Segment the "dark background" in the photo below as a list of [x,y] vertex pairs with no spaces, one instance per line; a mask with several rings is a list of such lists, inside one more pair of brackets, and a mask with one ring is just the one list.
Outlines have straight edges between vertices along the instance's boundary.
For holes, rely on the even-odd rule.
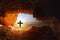
[[60,11],[59,2],[58,0],[0,0],[0,16],[4,16],[4,12],[7,11],[12,11],[20,9],[20,8],[24,10],[30,10],[30,9],[34,10],[34,16],[37,17],[42,16],[43,17],[50,16],[54,16],[58,18],[59,20],[60,18],[60,14],[59,16],[60,12],[59,9]]

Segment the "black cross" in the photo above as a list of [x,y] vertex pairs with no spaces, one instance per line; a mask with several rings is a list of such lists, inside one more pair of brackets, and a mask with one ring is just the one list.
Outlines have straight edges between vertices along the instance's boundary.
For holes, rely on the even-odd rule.
[[21,21],[21,19],[18,23],[21,28],[21,24],[23,24]]

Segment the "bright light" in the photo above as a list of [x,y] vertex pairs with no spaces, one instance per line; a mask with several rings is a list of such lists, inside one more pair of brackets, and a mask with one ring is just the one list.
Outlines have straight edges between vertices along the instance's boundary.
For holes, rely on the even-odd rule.
[[[26,30],[30,29],[33,23],[36,22],[36,18],[33,17],[33,15],[20,13],[21,14],[18,14],[16,22],[14,25],[14,27],[18,30]],[[18,23],[21,19],[21,22],[23,22],[23,24],[21,24],[21,28]]]

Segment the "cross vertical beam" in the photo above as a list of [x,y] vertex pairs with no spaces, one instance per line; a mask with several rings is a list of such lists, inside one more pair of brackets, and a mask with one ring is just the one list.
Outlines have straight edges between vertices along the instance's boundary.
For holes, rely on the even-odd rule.
[[18,23],[21,28],[21,24],[23,24],[21,21],[21,19]]

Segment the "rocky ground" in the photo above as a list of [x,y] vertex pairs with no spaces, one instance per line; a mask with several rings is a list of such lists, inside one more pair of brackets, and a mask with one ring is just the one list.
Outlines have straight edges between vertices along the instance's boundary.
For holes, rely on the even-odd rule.
[[29,30],[25,32],[19,31],[14,30],[16,31],[14,31],[10,30],[12,29],[8,27],[0,27],[0,40],[57,40],[55,36],[53,34],[50,28],[46,26],[41,28],[35,27],[33,27]]

